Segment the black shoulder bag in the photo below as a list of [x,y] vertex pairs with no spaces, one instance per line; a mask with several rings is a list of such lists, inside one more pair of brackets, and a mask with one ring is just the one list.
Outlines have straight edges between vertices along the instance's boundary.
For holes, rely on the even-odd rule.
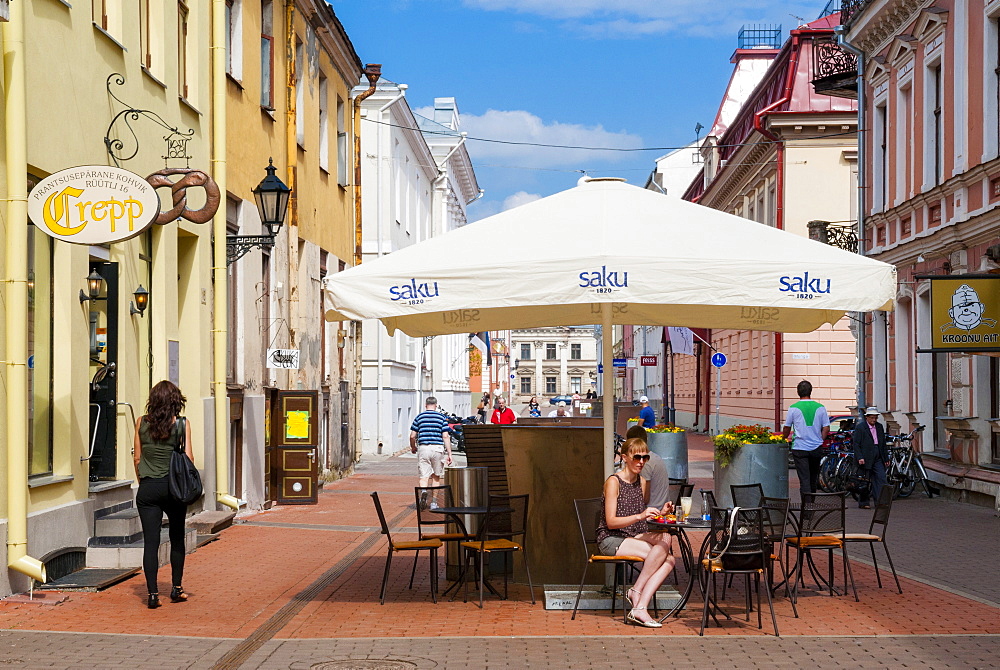
[[168,479],[169,492],[173,498],[187,505],[192,503],[203,495],[203,486],[199,472],[185,452],[186,440],[186,420],[183,416],[176,419],[180,425],[180,435],[177,448],[171,454]]

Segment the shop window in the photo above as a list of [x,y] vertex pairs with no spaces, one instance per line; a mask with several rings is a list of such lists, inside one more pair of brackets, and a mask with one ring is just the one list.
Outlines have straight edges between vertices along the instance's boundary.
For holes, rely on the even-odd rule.
[[28,309],[28,368],[27,372],[28,394],[28,476],[47,475],[53,472],[52,443],[52,411],[53,301],[52,282],[53,274],[52,239],[32,226],[28,226]]

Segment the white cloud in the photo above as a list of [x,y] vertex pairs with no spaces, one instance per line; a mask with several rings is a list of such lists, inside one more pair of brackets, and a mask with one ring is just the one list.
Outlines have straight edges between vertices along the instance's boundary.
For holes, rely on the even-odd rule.
[[533,193],[528,193],[524,191],[519,191],[504,199],[502,209],[504,211],[541,199],[541,195]]
[[[608,131],[601,125],[586,125],[544,120],[531,112],[520,110],[491,110],[481,115],[463,113],[461,117],[462,130],[469,133],[469,152],[476,163],[501,162],[511,165],[541,168],[576,167],[582,164],[625,160],[634,155],[630,152],[598,151],[476,141],[472,138],[552,145],[610,148],[639,148],[643,146],[642,137],[625,131]],[[433,109],[421,108],[414,111],[424,116],[433,116]]]
[[618,0],[611,2],[604,0],[462,0],[466,6],[487,11],[508,11],[562,21],[564,28],[593,37],[604,38],[623,38],[676,32],[700,36],[717,36],[719,31],[731,31],[745,24],[776,23],[786,28],[794,27],[799,21],[793,16],[801,16],[808,22],[816,19],[823,4],[812,0],[706,0]]

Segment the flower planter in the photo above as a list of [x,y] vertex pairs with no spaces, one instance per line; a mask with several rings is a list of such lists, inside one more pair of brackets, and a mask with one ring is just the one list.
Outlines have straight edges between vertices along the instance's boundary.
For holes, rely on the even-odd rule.
[[676,479],[687,479],[689,471],[688,462],[688,449],[686,433],[680,432],[678,433],[647,433],[646,437],[649,450],[658,455],[664,460],[669,477]]
[[718,505],[732,508],[733,504],[730,486],[761,483],[765,496],[788,498],[788,470],[789,448],[787,444],[745,444],[736,452],[728,466],[722,467],[716,461],[714,471],[714,492]]

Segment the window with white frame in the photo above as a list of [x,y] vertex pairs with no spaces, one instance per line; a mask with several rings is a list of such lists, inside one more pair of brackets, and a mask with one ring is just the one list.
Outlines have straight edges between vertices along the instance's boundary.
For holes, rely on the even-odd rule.
[[187,4],[184,0],[178,0],[177,7],[177,24],[178,28],[177,49],[178,93],[183,99],[189,99],[188,44],[188,26],[189,10]]
[[242,0],[226,0],[226,73],[237,80],[242,80],[242,48],[243,44],[242,35]]
[[582,389],[582,377],[575,376],[570,378],[570,384],[572,393],[580,393]]
[[546,343],[546,360],[556,360],[557,358],[556,343]]
[[573,360],[582,360],[582,345],[578,343],[571,344],[570,358]]
[[341,186],[347,186],[349,182],[347,177],[348,167],[348,147],[347,134],[345,130],[345,101],[338,96],[337,101],[337,183]]
[[529,343],[520,343],[520,358],[523,360],[532,360],[531,344]]
[[995,7],[995,13],[985,21],[985,39],[984,50],[986,57],[984,72],[984,116],[983,123],[984,143],[983,160],[989,160],[1000,156],[1000,3]]
[[944,142],[943,111],[942,107],[943,95],[942,66],[939,60],[927,68],[925,82],[925,126],[927,153],[925,154],[924,167],[925,184],[936,185],[943,181],[944,167]]
[[305,109],[304,111],[305,97],[304,72],[305,68],[305,52],[303,43],[296,38],[294,56],[295,78],[295,119],[296,139],[297,143],[300,147],[304,147],[305,141]]
[[553,377],[545,377],[546,393],[549,394],[554,394],[557,392],[556,377],[552,376]]
[[528,394],[532,393],[531,386],[531,377],[520,377],[520,394]]
[[874,174],[873,211],[882,211],[887,208],[888,190],[888,112],[886,102],[882,100],[881,105],[877,103],[874,109]]
[[328,81],[326,77],[321,74],[319,80],[318,92],[319,116],[319,165],[322,170],[329,173],[329,124],[328,101]]

